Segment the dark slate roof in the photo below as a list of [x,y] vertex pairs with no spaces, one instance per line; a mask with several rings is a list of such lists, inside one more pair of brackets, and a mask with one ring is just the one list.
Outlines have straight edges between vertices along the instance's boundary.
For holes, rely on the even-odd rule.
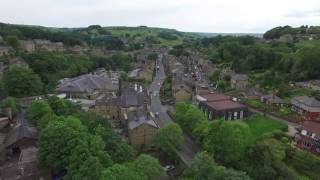
[[131,106],[137,107],[141,106],[145,104],[150,104],[150,97],[148,94],[147,90],[141,86],[142,90],[141,92],[140,89],[140,85],[137,85],[137,89],[135,91],[134,85],[128,85],[123,88],[121,92],[121,95],[117,97],[116,96],[109,93],[110,94],[105,94],[104,96],[98,97],[96,101],[96,105],[110,105],[114,104],[115,106],[128,107],[133,107]]
[[96,99],[95,104],[95,105],[99,106],[100,105],[109,105],[118,106],[120,101],[119,100],[119,96],[118,98],[115,94],[111,93],[107,93],[105,94],[100,96]]
[[263,96],[261,98],[265,99],[269,102],[275,104],[283,104],[284,102],[281,98],[275,95],[271,94]]
[[313,97],[303,96],[299,96],[301,97],[295,97],[292,99],[292,103],[294,103],[294,101],[296,101],[300,103],[304,104],[311,107],[320,107],[320,101],[317,100]]
[[222,100],[224,101],[219,101],[205,102],[203,103],[210,107],[216,110],[224,110],[246,108],[246,106],[237,102],[236,102],[229,100]]
[[149,104],[150,102],[150,98],[148,94],[146,89],[141,85],[137,85],[137,89],[135,89],[135,84],[128,86],[123,89],[122,90],[121,95],[119,98],[119,102],[120,106],[124,107],[137,106],[141,106],[145,103]]
[[18,123],[13,129],[11,129],[7,135],[5,142],[5,147],[11,146],[11,145],[24,138],[38,139],[37,138],[37,132],[35,127],[30,126],[26,124],[22,124]]
[[147,124],[153,127],[158,128],[157,124],[155,122],[149,114],[142,110],[134,110],[136,111],[132,111],[127,114],[128,120],[128,128],[132,130],[142,125],[143,124]]
[[227,95],[219,93],[210,93],[201,95],[200,96],[205,99],[205,101],[211,102],[212,101],[218,101],[231,100],[231,97]]
[[64,81],[57,87],[57,91],[62,92],[92,92],[96,90],[106,89],[111,90],[115,90],[117,89],[117,85],[113,84],[110,78],[97,75],[87,74],[70,79],[68,79]]

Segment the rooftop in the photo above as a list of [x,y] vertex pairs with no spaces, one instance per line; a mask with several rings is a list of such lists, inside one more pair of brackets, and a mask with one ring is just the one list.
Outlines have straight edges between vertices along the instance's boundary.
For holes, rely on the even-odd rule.
[[28,126],[27,124],[21,124],[19,123],[7,134],[5,142],[5,146],[8,147],[15,143],[21,139],[26,138],[36,139],[37,138],[36,134],[37,132],[35,128],[35,127]]
[[128,129],[132,129],[131,130],[136,128],[143,124],[146,124],[156,128],[158,128],[158,126],[153,119],[150,114],[142,110],[134,110],[136,111],[132,111],[127,114],[128,120]]
[[310,132],[317,133],[315,134],[320,134],[320,123],[315,122],[311,121],[305,121],[305,123],[304,121],[302,125],[303,129],[304,129]]
[[320,107],[320,101],[317,100],[313,97],[304,96],[300,96],[298,97],[294,97],[292,100],[293,102],[296,101],[303,104],[307,106],[314,107]]
[[236,102],[229,100],[223,100],[225,101],[221,101],[205,102],[205,104],[206,104],[210,107],[216,110],[224,110],[240,108],[246,108],[246,106],[237,102]]
[[215,101],[220,101],[229,100],[232,98],[229,96],[224,94],[218,93],[209,93],[205,94],[199,96],[201,97],[205,100],[204,101],[210,102]]
[[284,100],[283,100],[279,97],[275,95],[271,94],[267,95],[261,97],[263,98],[270,102],[271,103],[279,104],[284,103]]
[[115,90],[118,88],[116,84],[112,83],[112,81],[110,78],[102,76],[89,74],[85,74],[74,78],[62,80],[61,84],[57,87],[57,90],[61,92],[92,92],[99,89],[106,89]]

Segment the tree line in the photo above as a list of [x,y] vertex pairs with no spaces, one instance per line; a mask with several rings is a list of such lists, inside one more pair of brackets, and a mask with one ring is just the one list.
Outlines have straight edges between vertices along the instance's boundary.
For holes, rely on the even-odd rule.
[[[191,133],[202,144],[204,152],[197,155],[192,166],[185,172],[184,177],[191,179],[214,179],[218,176],[219,169],[223,169],[224,172],[237,179],[300,179],[304,177],[315,179],[319,176],[320,159],[309,153],[302,151],[291,146],[291,140],[282,129],[264,133],[258,136],[253,135],[248,124],[241,121],[229,121],[219,120],[209,121],[201,110],[192,105],[183,103],[178,103],[174,115],[175,121],[181,126],[183,130]],[[228,175],[223,175],[227,179]]]
[[133,179],[145,180],[157,178],[165,174],[163,169],[157,160],[148,155],[141,154],[137,158],[131,146],[126,143],[111,127],[110,120],[97,115],[93,112],[85,112],[81,110],[80,106],[69,101],[60,99],[52,95],[47,101],[34,101],[27,110],[27,118],[34,123],[35,123],[39,132],[38,145],[38,157],[42,166],[50,168],[55,174],[61,171],[67,171],[66,179],[113,179],[115,180],[128,178]]

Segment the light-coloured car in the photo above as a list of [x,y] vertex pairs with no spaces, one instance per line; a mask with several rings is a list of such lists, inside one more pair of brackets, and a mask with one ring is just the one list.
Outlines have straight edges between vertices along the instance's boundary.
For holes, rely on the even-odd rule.
[[174,169],[176,167],[173,165],[166,165],[164,168],[165,171],[169,171]]

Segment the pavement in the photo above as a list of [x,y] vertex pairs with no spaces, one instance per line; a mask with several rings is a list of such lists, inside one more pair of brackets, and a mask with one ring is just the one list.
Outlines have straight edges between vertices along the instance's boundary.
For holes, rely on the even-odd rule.
[[[162,105],[160,99],[159,94],[161,86],[166,76],[165,74],[164,67],[162,62],[163,54],[159,54],[159,58],[157,61],[157,65],[159,65],[159,70],[157,71],[153,81],[151,85],[150,86],[150,91],[155,92],[157,93],[152,93],[151,102],[151,111],[154,113],[158,112],[159,113],[158,118],[155,119],[160,127],[160,128],[165,126],[167,124],[173,122],[173,121],[167,113],[166,109],[168,109],[166,107]],[[182,144],[177,153],[180,158],[187,166],[191,166],[192,160],[195,155],[200,151],[200,147],[195,143],[191,137],[186,134],[184,134],[184,140]]]

